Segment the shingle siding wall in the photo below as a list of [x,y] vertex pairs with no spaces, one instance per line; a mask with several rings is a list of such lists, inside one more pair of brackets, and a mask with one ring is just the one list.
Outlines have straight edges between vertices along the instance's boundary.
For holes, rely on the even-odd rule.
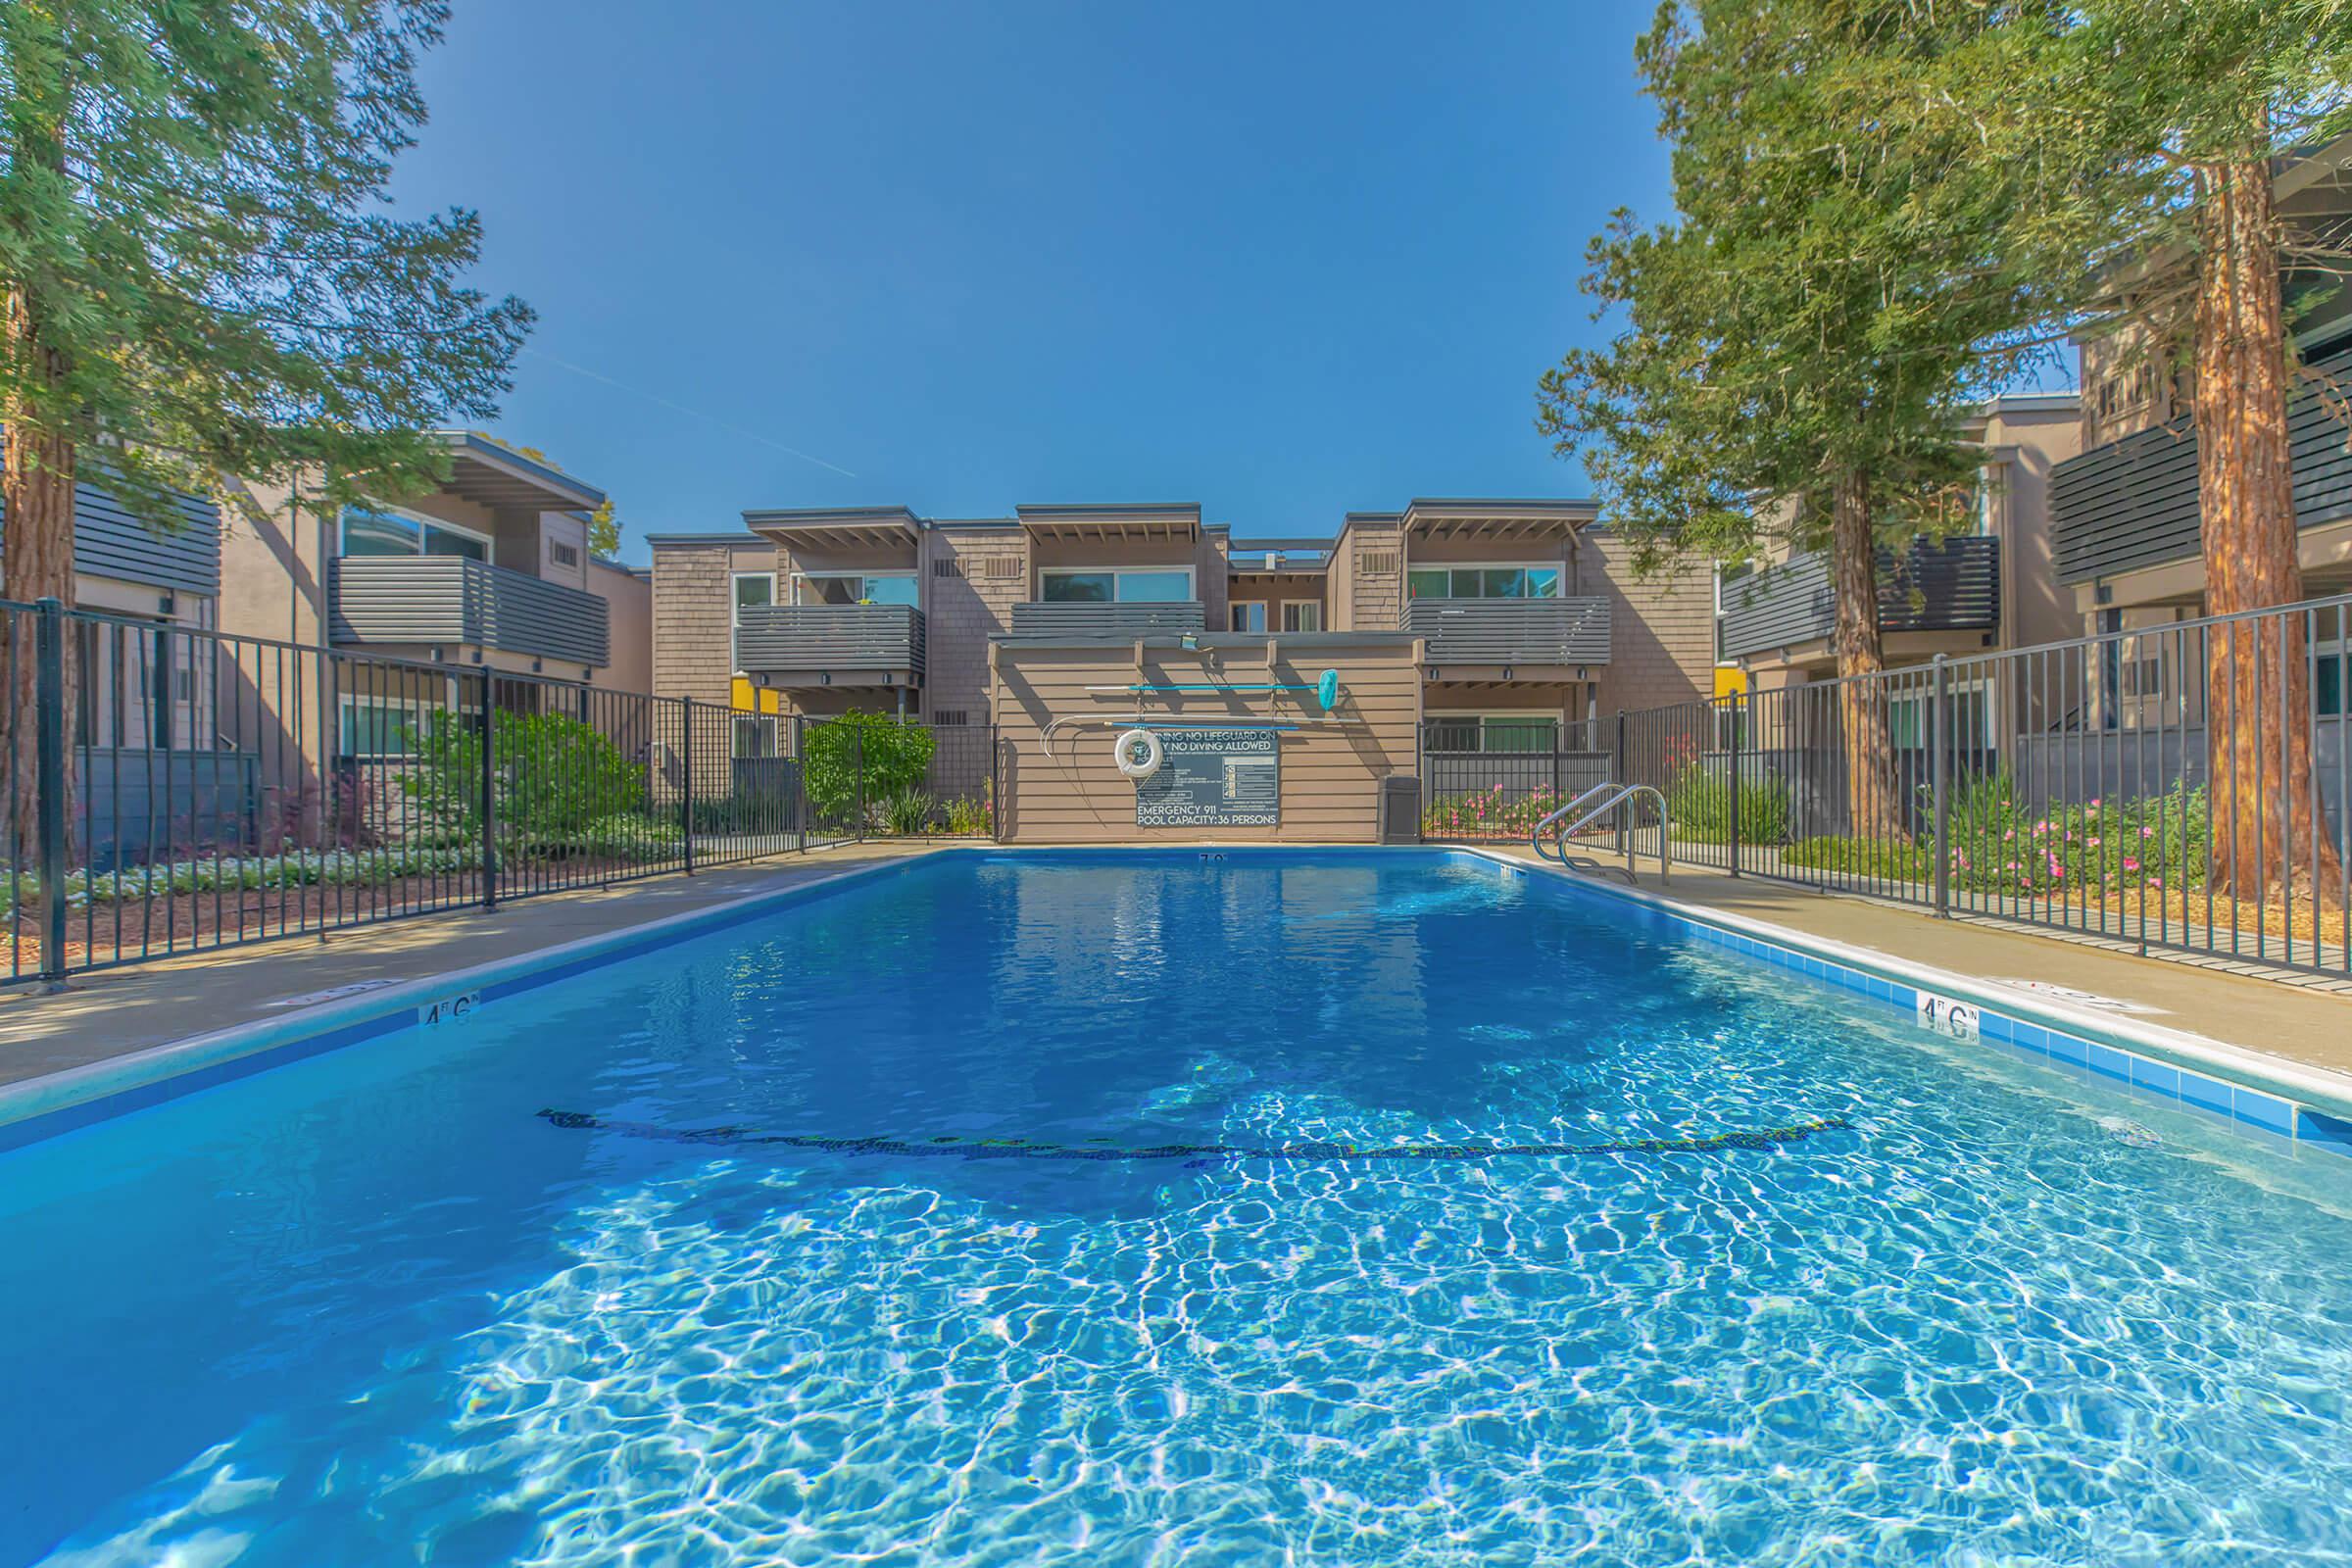
[[1598,708],[1604,713],[1620,708],[1635,710],[1689,702],[1711,696],[1715,659],[1712,568],[1706,562],[1672,568],[1647,581],[1636,580],[1631,564],[1632,549],[1622,540],[1603,532],[1589,532],[1580,543],[1579,592],[1609,595],[1613,602],[1610,662],[1597,683]]
[[723,545],[658,546],[654,551],[653,634],[654,690],[659,694],[724,703],[730,701],[734,666],[731,630],[733,572],[738,569],[760,569],[761,557],[772,563],[772,553]]
[[960,714],[972,725],[988,722],[989,699],[988,639],[1010,630],[1012,607],[1029,598],[1027,538],[1018,528],[931,529],[925,533],[921,588],[928,620],[929,665],[923,704],[924,715]]
[[1357,519],[1348,528],[1349,623],[1339,630],[1391,631],[1401,627],[1403,597],[1402,541],[1396,522]]

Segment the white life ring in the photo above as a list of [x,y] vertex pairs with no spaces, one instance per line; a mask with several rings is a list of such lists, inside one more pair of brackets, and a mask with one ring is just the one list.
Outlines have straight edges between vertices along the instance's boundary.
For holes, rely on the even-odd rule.
[[1139,782],[1153,776],[1161,767],[1164,758],[1162,743],[1155,733],[1142,728],[1135,728],[1122,733],[1114,744],[1114,756],[1119,770],[1126,776]]

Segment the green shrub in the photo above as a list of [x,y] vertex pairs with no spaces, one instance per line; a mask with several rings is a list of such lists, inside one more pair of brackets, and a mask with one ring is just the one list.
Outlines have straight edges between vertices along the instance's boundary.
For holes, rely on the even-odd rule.
[[[1729,773],[1694,762],[1682,769],[1665,793],[1676,839],[1716,844],[1730,843],[1733,809]],[[1792,817],[1790,794],[1785,781],[1776,774],[1762,777],[1742,777],[1738,806],[1740,840],[1743,844],[1772,845],[1786,841]]]
[[[640,813],[646,802],[645,769],[600,731],[568,715],[496,712],[493,721],[495,809],[500,846],[508,853],[563,853],[582,848],[590,825],[610,818]],[[481,760],[479,721],[471,714],[434,712],[416,739],[416,763],[400,780],[402,790],[427,823],[468,835],[478,835]]]
[[804,736],[803,784],[811,806],[820,816],[835,819],[854,808],[860,797],[869,802],[917,790],[929,769],[935,747],[934,737],[926,726],[903,724],[887,715],[852,711],[841,717],[808,725]]
[[1850,875],[1869,876],[1898,880],[1920,880],[1928,875],[1934,859],[1932,851],[1903,840],[1862,840],[1839,836],[1816,836],[1789,845],[1781,853],[1784,863]]
[[883,797],[873,805],[873,817],[883,832],[895,836],[918,836],[930,828],[937,809],[937,802],[929,793],[919,790],[901,790]]
[[[2118,802],[2102,799],[2036,811],[2020,805],[2012,778],[1997,771],[1954,780],[1948,798],[1949,881],[1957,891],[1999,897],[2102,897],[2144,887],[2151,890],[2201,887],[2207,876],[2212,850],[2205,790],[2180,787],[2161,795]],[[1919,881],[1934,875],[1934,839],[1923,834],[1921,840],[1867,842],[1838,836],[1808,839],[1784,849],[1782,859],[1790,866]]]
[[1951,794],[1949,833],[1952,885],[1968,891],[1996,895],[2036,896],[2076,893],[2093,896],[2144,886],[2153,889],[2196,887],[2205,882],[2212,853],[2207,796],[2202,788],[2178,787],[2162,795],[2120,801],[2099,799],[2036,812],[2019,806],[2013,783],[2003,771],[1956,782]]
[[946,831],[952,835],[966,836],[990,836],[993,832],[993,825],[987,801],[954,796],[945,802]]

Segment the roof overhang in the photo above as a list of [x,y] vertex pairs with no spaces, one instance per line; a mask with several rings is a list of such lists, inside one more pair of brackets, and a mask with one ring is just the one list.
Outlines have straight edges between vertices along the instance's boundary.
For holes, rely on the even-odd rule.
[[1598,512],[1593,502],[1578,501],[1414,500],[1402,515],[1405,532],[1418,538],[1474,540],[1498,543],[1543,540],[1565,540],[1592,521]]
[[1020,506],[1015,509],[1019,524],[1035,541],[1097,542],[1198,539],[1202,528],[1199,505],[1171,504],[1135,504],[1131,505],[1069,505]]
[[606,493],[548,465],[510,450],[474,431],[437,431],[452,462],[452,474],[441,490],[473,504],[492,509],[519,509],[535,511],[593,511],[607,503]]
[[843,509],[747,511],[741,514],[748,529],[778,544],[824,549],[912,548],[919,540],[920,520],[904,506]]

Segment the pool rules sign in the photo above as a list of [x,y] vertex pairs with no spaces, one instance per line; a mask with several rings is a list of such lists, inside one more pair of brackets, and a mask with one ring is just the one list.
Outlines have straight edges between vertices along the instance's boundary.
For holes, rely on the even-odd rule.
[[1174,729],[1156,731],[1164,753],[1160,768],[1137,785],[1136,822],[1139,827],[1270,826],[1279,825],[1279,736],[1276,732],[1209,729]]

